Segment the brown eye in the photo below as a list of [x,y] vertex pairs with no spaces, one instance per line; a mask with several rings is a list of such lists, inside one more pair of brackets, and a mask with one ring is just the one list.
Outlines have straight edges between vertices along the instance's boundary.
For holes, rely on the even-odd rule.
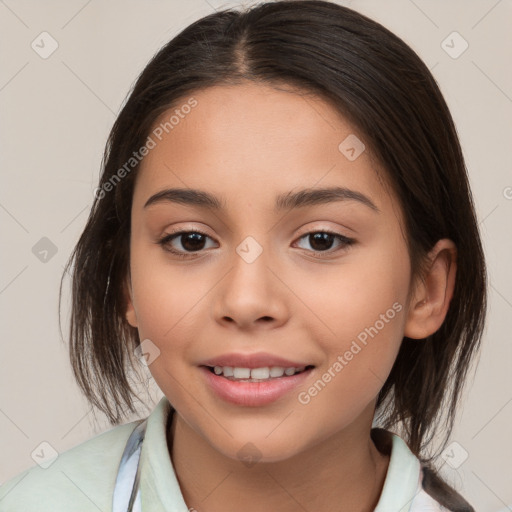
[[[305,234],[299,240],[306,239],[310,246],[313,252],[325,252],[329,251],[329,253],[337,252],[337,250],[341,250],[353,244],[356,241],[340,234],[329,231],[316,231]],[[339,240],[338,249],[331,250],[335,240]]]
[[204,235],[196,232],[192,232],[179,235],[178,234],[178,238],[181,243],[182,247],[187,251],[195,251],[203,249],[205,244],[205,240]]
[[191,255],[195,252],[202,251],[205,247],[206,239],[211,238],[204,233],[197,231],[181,231],[164,236],[158,243],[166,250],[181,257],[186,257],[190,254]]

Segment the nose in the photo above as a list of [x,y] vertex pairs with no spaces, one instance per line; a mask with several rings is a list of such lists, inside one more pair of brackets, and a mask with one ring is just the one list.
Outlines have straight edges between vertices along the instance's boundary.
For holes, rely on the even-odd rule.
[[213,311],[216,321],[228,327],[246,330],[275,328],[285,323],[288,317],[288,307],[286,302],[287,288],[279,278],[277,266],[272,264],[270,252],[249,239],[246,243],[240,244],[231,259],[229,269],[216,288]]

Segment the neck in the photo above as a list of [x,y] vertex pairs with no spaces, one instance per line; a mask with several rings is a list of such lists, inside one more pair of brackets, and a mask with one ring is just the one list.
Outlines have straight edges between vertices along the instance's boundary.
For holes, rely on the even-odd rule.
[[335,512],[346,510],[353,512],[372,512],[377,504],[385,480],[389,459],[388,455],[379,452],[370,437],[371,421],[365,431],[354,429],[344,430],[285,460],[276,462],[259,462],[252,466],[225,456],[212,447],[203,437],[199,435],[175,412],[168,430],[168,442],[173,463],[183,496],[190,510],[195,509],[199,512],[232,512],[242,510],[250,512],[267,509],[288,512],[300,510],[322,510],[326,512]]

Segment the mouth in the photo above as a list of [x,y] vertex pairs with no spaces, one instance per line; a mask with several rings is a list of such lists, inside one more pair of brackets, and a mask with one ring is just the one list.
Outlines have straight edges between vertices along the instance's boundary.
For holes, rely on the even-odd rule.
[[254,368],[240,367],[218,366],[200,365],[200,369],[207,387],[215,396],[223,401],[239,406],[248,407],[263,407],[279,400],[290,400],[292,392],[302,386],[306,385],[315,369],[313,365],[294,367],[283,367],[271,366]]
[[211,373],[231,381],[238,382],[266,382],[289,377],[306,372],[314,368],[313,364],[299,367],[285,367],[277,366],[253,368],[225,366],[203,366]]

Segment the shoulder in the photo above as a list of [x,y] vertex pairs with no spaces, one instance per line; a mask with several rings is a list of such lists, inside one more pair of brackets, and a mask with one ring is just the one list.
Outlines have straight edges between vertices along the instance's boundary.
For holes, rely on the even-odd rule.
[[127,439],[139,422],[133,422],[114,427],[56,456],[54,460],[42,465],[35,465],[0,485],[0,512],[17,512],[46,511],[59,512],[72,510],[76,512],[107,510],[111,508],[111,496],[115,481],[118,467]]

